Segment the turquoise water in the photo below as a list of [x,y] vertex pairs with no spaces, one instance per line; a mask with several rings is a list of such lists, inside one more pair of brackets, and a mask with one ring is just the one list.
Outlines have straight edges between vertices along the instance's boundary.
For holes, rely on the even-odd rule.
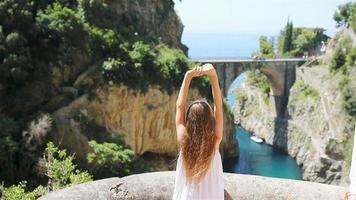
[[237,138],[239,142],[240,154],[238,158],[234,158],[224,161],[224,171],[227,172],[243,174],[248,174],[265,176],[283,178],[294,179],[301,180],[302,176],[301,169],[296,163],[294,159],[287,154],[268,145],[264,143],[260,144],[256,143],[250,139],[251,134],[242,128],[237,126],[236,130]]
[[[247,131],[240,127],[236,126],[237,139],[239,143],[240,153],[239,157],[230,159],[224,161],[224,171],[229,172],[243,174],[248,174],[265,176],[282,178],[295,179],[300,180],[302,177],[302,172],[300,168],[297,164],[295,160],[286,153],[277,149],[273,148],[265,143],[261,144],[256,143],[250,139],[251,133],[247,132]],[[234,80],[228,92],[227,98],[229,106],[233,108],[234,106],[235,100],[233,92],[235,88],[240,86],[244,82],[245,78],[244,73]]]

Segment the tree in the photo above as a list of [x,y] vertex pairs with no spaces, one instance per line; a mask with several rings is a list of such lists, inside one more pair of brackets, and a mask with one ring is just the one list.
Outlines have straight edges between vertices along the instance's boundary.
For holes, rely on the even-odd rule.
[[293,44],[294,48],[293,51],[293,55],[300,56],[302,56],[304,52],[308,52],[312,50],[316,47],[316,43],[321,41],[316,41],[316,36],[317,34],[312,30],[304,28],[299,29],[301,30],[295,30],[295,34],[294,34],[296,37],[294,41],[293,39]]
[[293,24],[292,22],[288,20],[287,24],[284,31],[284,37],[282,45],[282,52],[283,54],[287,53],[291,51],[293,47]]
[[346,25],[352,19],[350,18],[354,18],[355,13],[356,9],[356,2],[350,2],[348,3],[339,5],[338,8],[338,9],[334,14],[334,19],[337,23],[337,27],[340,27]]
[[269,39],[265,36],[261,36],[259,39],[259,43],[260,53],[263,57],[272,57],[273,55],[273,44],[271,40],[267,40]]

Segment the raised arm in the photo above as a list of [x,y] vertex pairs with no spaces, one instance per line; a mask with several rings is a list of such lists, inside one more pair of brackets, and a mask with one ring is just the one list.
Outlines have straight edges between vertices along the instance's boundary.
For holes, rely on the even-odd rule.
[[189,91],[189,86],[192,79],[193,78],[201,75],[202,68],[200,67],[196,67],[192,69],[188,71],[187,71],[184,77],[179,93],[176,103],[176,120],[177,140],[181,141],[182,138],[186,131],[185,124],[185,109],[187,102]]
[[202,67],[202,73],[207,75],[209,78],[211,83],[213,99],[214,99],[214,114],[216,123],[215,128],[215,133],[217,136],[219,145],[223,137],[223,108],[221,92],[220,88],[216,71],[212,64],[204,64]]

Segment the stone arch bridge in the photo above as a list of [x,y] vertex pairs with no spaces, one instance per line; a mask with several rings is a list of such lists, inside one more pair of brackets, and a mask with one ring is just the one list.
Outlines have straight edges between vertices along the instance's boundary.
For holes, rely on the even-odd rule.
[[270,99],[274,102],[275,106],[276,116],[279,117],[284,118],[286,108],[288,101],[289,91],[293,84],[295,80],[296,76],[296,67],[300,66],[306,62],[307,60],[303,58],[286,58],[282,59],[222,59],[216,60],[212,59],[200,60],[191,60],[199,63],[211,63],[216,69],[219,78],[219,82],[223,95],[226,96],[229,88],[233,81],[241,74],[246,71],[253,71],[258,69],[267,77],[271,85],[271,89]]

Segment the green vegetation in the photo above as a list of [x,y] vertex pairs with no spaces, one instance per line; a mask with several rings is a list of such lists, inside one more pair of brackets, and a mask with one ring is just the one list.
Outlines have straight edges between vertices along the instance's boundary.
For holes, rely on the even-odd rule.
[[260,36],[259,41],[259,51],[257,55],[255,56],[258,56],[266,58],[272,58],[274,54],[274,49],[273,45],[274,43],[273,38],[268,39],[266,36]]
[[316,52],[318,52],[322,41],[325,41],[329,38],[323,33],[324,29],[312,28],[293,27],[293,23],[288,21],[286,27],[282,30],[278,39],[278,54],[285,56],[296,56],[298,57],[303,56],[306,54],[313,54]]
[[353,67],[355,67],[356,48],[352,48],[352,42],[351,38],[342,38],[334,52],[330,63],[329,68],[330,72],[335,73],[339,71],[340,71],[344,74],[345,74]]
[[[234,90],[234,94],[236,105],[238,105],[240,107],[239,112],[240,112],[246,109],[246,107],[245,107],[247,100],[248,102],[248,97],[246,91],[241,88],[236,88],[238,89]],[[255,105],[253,104],[247,104],[250,106]]]
[[233,120],[233,116],[234,114],[231,108],[228,104],[227,99],[225,96],[223,99],[223,108],[226,113],[228,117],[232,117]]
[[92,180],[92,176],[88,172],[79,170],[73,162],[74,157],[67,154],[66,150],[60,150],[51,142],[49,142],[45,151],[44,157],[46,164],[47,172],[46,174],[49,178],[49,185],[47,186],[51,190],[57,190],[69,186],[82,183],[87,182]]
[[280,51],[284,54],[291,51],[293,47],[293,25],[292,21],[290,21],[288,20],[284,30],[283,39],[282,38],[283,42],[281,43],[282,51]]
[[[42,113],[51,113],[74,100],[61,92],[61,87],[72,87],[79,75],[87,71],[90,66],[98,66],[95,72],[98,77],[91,88],[78,88],[78,94],[94,91],[93,87],[114,84],[122,84],[142,92],[146,92],[150,85],[157,85],[164,91],[171,93],[174,89],[179,87],[186,71],[192,66],[182,50],[173,48],[162,42],[158,35],[142,28],[142,18],[134,13],[125,13],[119,16],[111,2],[102,0],[52,0],[48,1],[40,0],[33,1],[13,0],[4,0],[0,4],[0,129],[0,178],[7,186],[18,183],[22,180],[27,180],[32,187],[47,180],[40,180],[38,171],[33,171],[44,151],[47,140],[47,132],[38,138],[30,134],[28,138],[35,138],[28,143],[32,150],[27,150],[25,134],[29,125]],[[139,171],[150,170],[140,158],[132,157],[129,148],[123,144],[118,143],[108,136],[94,136],[107,131],[94,127],[101,132],[89,131],[94,126],[91,122],[85,133],[89,140],[94,140],[91,144],[93,151],[91,162],[86,166],[95,177],[114,175],[122,175]],[[74,175],[64,180],[58,180],[53,187],[61,187],[66,184],[75,183],[88,177],[84,174],[73,171]],[[192,85],[201,91],[211,99],[207,78],[192,81]],[[163,16],[174,12],[173,1],[168,1],[164,8]],[[77,162],[74,157],[68,159],[65,165],[72,161]],[[118,157],[121,152],[130,159]],[[97,167],[93,165],[102,165],[102,169]],[[107,167],[107,173],[102,172]]]
[[0,177],[4,177],[8,176],[8,180],[7,178],[6,181],[13,181],[15,176],[15,173],[13,169],[16,167],[16,156],[18,152],[19,148],[19,143],[20,142],[16,141],[16,137],[15,133],[19,132],[18,131],[18,127],[17,129],[16,123],[13,119],[0,114],[0,128],[1,132],[0,137],[0,162],[1,164]]
[[[349,169],[351,164],[352,154],[352,150],[354,139],[354,135],[353,133],[355,128],[354,123],[356,120],[356,87],[353,81],[353,76],[350,72],[356,67],[356,47],[352,47],[352,39],[348,37],[340,37],[340,35],[335,38],[336,42],[336,48],[333,53],[331,61],[329,65],[329,70],[332,76],[337,74],[341,75],[339,86],[342,96],[344,110],[348,114],[346,117],[347,122],[344,129],[345,137],[342,143],[343,149],[343,157],[346,163],[346,167]],[[356,2],[350,2],[338,6],[338,10],[334,14],[334,19],[336,22],[338,27],[344,26],[346,27],[350,27],[356,32]]]
[[89,119],[86,115],[81,112],[77,112],[75,116],[75,120],[80,123],[83,134],[88,138],[91,149],[90,153],[87,156],[87,160],[88,164],[85,168],[93,175],[95,179],[111,177],[116,176],[120,177],[132,174],[145,172],[152,171],[151,166],[146,163],[142,158],[134,154],[134,153],[128,145],[126,145],[122,136],[116,135],[110,133],[104,128],[96,124],[96,123],[93,119]]
[[[356,90],[355,85],[351,83],[350,72],[352,69],[356,67],[356,47],[352,47],[352,39],[348,37],[338,38],[336,49],[334,50],[331,61],[329,66],[329,70],[333,75],[337,73],[342,73],[343,77],[339,83],[339,87],[342,93],[343,101],[344,108],[348,115],[355,120],[356,114]],[[343,4],[339,6],[337,11],[334,14],[334,19],[339,27],[342,26],[346,26],[350,25],[353,30],[356,31],[356,2],[348,2],[350,3]]]
[[319,39],[317,38],[318,34],[314,31],[310,29],[302,28],[295,28],[294,31],[295,38],[293,41],[293,46],[294,48],[291,53],[293,55],[301,56],[305,52],[307,52],[316,47],[319,45],[318,42],[320,43],[322,39]]
[[[63,75],[68,70],[75,67],[77,71],[81,72],[85,71],[87,66],[93,65],[102,66],[102,74],[106,83],[124,84],[134,89],[147,90],[148,85],[156,84],[169,93],[173,87],[178,87],[185,71],[191,66],[182,50],[170,48],[149,34],[134,35],[140,28],[138,24],[129,23],[118,26],[113,19],[115,11],[102,0],[54,1],[27,1],[7,0],[0,4],[0,82],[3,93],[0,103],[6,108],[4,113],[18,117],[26,115],[37,107],[49,101],[51,97],[55,96],[52,81],[53,77],[52,70],[57,67]],[[68,80],[59,84],[71,85],[75,78],[69,76]],[[37,86],[36,92],[26,92],[26,86],[33,88]],[[173,80],[169,85],[164,83]]]
[[66,150],[61,150],[54,146],[53,142],[48,142],[45,150],[44,157],[46,173],[45,173],[49,178],[48,185],[44,187],[41,185],[36,188],[32,191],[26,191],[27,182],[25,181],[20,182],[18,185],[13,185],[7,188],[3,188],[3,193],[4,199],[15,200],[21,199],[28,200],[33,200],[44,194],[46,190],[56,190],[73,185],[82,183],[87,182],[92,180],[92,176],[88,172],[79,170],[73,162],[74,157],[67,154]]
[[[181,82],[185,72],[189,69],[190,63],[189,65],[188,60],[182,51],[177,49],[171,49],[162,43],[155,46],[146,44],[141,41],[137,41],[130,46],[125,46],[121,47],[127,52],[128,59],[116,58],[108,58],[103,64],[103,74],[106,81],[116,83],[123,83],[131,88],[140,89],[143,91],[147,90],[149,85],[155,84],[158,85],[167,92],[171,92],[174,87],[178,87]],[[164,84],[168,82],[169,80],[170,84]]]
[[248,97],[246,91],[239,88],[240,89],[236,89],[234,92],[235,98],[238,102],[243,104],[243,106],[248,99]]
[[2,191],[3,193],[3,199],[10,200],[34,200],[41,196],[45,193],[45,189],[43,186],[39,186],[35,189],[33,191],[27,192],[25,191],[27,183],[26,181],[23,181],[18,184],[19,185],[14,185],[7,188],[4,188],[4,191],[0,190],[0,195]]
[[[249,98],[247,92],[242,88],[237,88],[234,92],[236,103],[236,105],[240,108],[239,110],[240,114],[242,114],[248,116],[253,114],[257,114],[257,116],[260,112],[259,105],[257,98]],[[248,103],[246,102],[249,101]]]
[[342,149],[344,149],[343,154],[344,160],[346,164],[346,166],[349,170],[351,166],[352,157],[352,153],[354,144],[354,134],[351,134],[343,143],[344,148]]
[[318,101],[320,98],[319,92],[313,88],[309,85],[304,82],[303,80],[299,79],[295,81],[294,86],[296,88],[299,90],[300,90],[299,96],[301,99],[305,99],[305,98],[309,97],[313,99]]
[[320,28],[312,28],[298,27],[294,27],[292,21],[288,20],[286,25],[284,29],[280,33],[277,39],[277,47],[275,52],[274,47],[274,38],[270,38],[269,41],[266,36],[261,36],[259,40],[259,51],[256,55],[261,57],[270,58],[275,56],[292,57],[300,57],[306,55],[313,55],[319,52],[323,40],[325,43],[328,38],[324,33],[325,30]]
[[100,175],[100,177],[109,177],[114,174],[120,176],[125,176],[131,173],[130,169],[130,165],[133,161],[134,157],[134,153],[131,149],[126,149],[120,145],[115,143],[104,143],[100,144],[93,140],[88,143],[93,148],[93,152],[88,154],[87,158],[90,166],[90,170],[95,174]]
[[[336,50],[334,52],[329,68],[331,72],[335,73],[340,71],[344,74],[348,74],[351,69],[356,66],[356,47],[352,47],[352,38],[340,38],[338,42]],[[356,2],[350,2],[345,4],[341,4],[338,9],[334,14],[334,19],[339,27],[342,26],[346,26],[350,25],[356,32]]]
[[356,2],[347,2],[349,3],[342,4],[338,6],[338,10],[334,13],[334,19],[337,23],[337,25],[338,27],[350,25],[353,30],[356,31]]
[[339,87],[342,93],[343,99],[343,104],[346,111],[350,116],[356,119],[356,90],[355,86],[352,86],[350,78],[345,77],[340,81],[339,86]]
[[269,96],[271,89],[270,84],[267,77],[265,75],[258,71],[254,71],[252,72],[246,72],[246,84],[254,86],[260,89],[264,97],[264,100],[267,105],[269,105]]

